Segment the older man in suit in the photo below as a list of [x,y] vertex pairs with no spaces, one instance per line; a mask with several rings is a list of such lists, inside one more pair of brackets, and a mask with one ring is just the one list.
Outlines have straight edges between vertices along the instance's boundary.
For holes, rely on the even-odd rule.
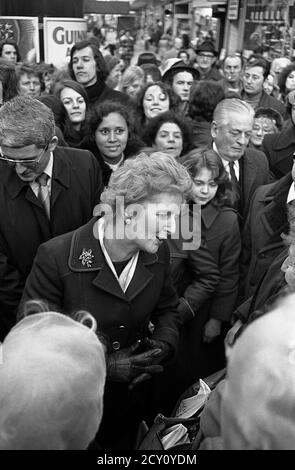
[[268,162],[263,152],[247,148],[252,131],[254,116],[254,111],[250,105],[240,99],[232,98],[221,100],[215,108],[211,130],[211,134],[213,138],[213,148],[219,155],[230,178],[236,197],[236,207],[240,215],[242,225],[246,218],[248,212],[251,197],[256,188],[264,184],[270,183],[270,176]]
[[0,339],[5,336],[15,321],[15,314],[26,279],[30,271],[35,255],[40,244],[54,237],[75,229],[85,223],[92,217],[93,209],[99,201],[102,184],[101,175],[97,162],[92,154],[86,151],[57,147],[54,118],[51,110],[39,101],[32,98],[19,96],[6,103],[0,110],[0,277]]

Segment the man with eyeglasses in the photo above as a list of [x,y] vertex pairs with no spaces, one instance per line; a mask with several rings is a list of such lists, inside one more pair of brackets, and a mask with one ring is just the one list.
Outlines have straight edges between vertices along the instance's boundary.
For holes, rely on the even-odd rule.
[[15,322],[15,315],[25,282],[31,268],[37,250],[40,244],[54,237],[73,230],[89,221],[93,214],[93,209],[99,201],[102,184],[101,174],[98,163],[89,151],[57,147],[58,140],[55,134],[55,125],[52,111],[40,101],[26,96],[19,96],[7,102],[0,109],[0,284],[0,339],[1,341]]
[[218,55],[217,51],[215,49],[214,44],[210,41],[205,41],[197,47],[196,52],[196,58],[198,75],[198,80],[211,80],[218,81],[222,79],[220,72],[215,68],[214,69],[214,64]]

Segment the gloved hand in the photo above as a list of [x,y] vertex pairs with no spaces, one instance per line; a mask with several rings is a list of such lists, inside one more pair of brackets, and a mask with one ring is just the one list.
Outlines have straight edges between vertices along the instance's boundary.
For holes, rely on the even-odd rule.
[[[149,338],[144,338],[143,345],[148,348],[147,353],[152,353],[154,351],[153,359],[155,363],[159,365],[153,365],[153,369],[147,370],[138,376],[133,379],[128,388],[131,390],[137,385],[142,382],[151,378],[152,375],[163,371],[163,367],[158,364],[159,363],[170,356],[172,353],[172,347],[167,343],[163,341],[154,340]],[[159,351],[159,353],[155,354],[155,351]]]
[[203,335],[203,340],[205,343],[209,343],[218,336],[220,335],[221,331],[221,321],[213,318],[210,318],[205,325]]
[[113,381],[124,382],[130,382],[134,379],[143,374],[148,374],[148,378],[150,378],[152,374],[162,372],[163,368],[162,366],[158,365],[159,360],[158,358],[162,352],[160,348],[155,348],[139,354],[133,354],[140,345],[140,340],[132,346],[110,354],[107,359],[107,378]]

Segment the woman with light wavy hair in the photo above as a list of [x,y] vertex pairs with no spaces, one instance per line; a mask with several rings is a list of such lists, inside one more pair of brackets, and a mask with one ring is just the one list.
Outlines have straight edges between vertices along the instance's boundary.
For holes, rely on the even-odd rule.
[[[163,153],[153,153],[148,156],[143,153],[133,159],[126,160],[122,166],[112,173],[108,184],[101,196],[101,205],[95,209],[96,217],[76,231],[60,236],[41,246],[37,253],[34,266],[26,284],[23,300],[41,298],[67,314],[74,310],[85,309],[95,317],[100,331],[106,339],[107,349],[107,383],[104,402],[104,417],[97,440],[104,449],[132,449],[139,422],[149,417],[147,412],[152,384],[148,379],[163,370],[162,363],[174,354],[176,348],[180,318],[177,296],[171,281],[169,249],[165,240],[175,229],[181,206],[192,187],[191,179],[186,169],[173,158]],[[149,328],[151,321],[154,325],[153,333]]]

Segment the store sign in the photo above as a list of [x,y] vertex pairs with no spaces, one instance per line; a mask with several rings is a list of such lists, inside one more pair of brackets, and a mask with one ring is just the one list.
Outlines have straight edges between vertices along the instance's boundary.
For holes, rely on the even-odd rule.
[[69,62],[71,47],[77,42],[86,39],[87,35],[87,22],[85,19],[69,18],[54,18],[44,17],[44,55],[46,63],[52,63],[58,67],[63,66]]
[[239,0],[229,0],[228,4],[227,13],[227,19],[230,20],[236,20],[238,19],[239,9]]
[[10,17],[6,16],[0,16],[0,42],[7,39],[13,40],[17,43],[22,61],[31,62],[39,62],[40,58],[39,49],[39,40],[38,17],[32,17],[14,16]]

